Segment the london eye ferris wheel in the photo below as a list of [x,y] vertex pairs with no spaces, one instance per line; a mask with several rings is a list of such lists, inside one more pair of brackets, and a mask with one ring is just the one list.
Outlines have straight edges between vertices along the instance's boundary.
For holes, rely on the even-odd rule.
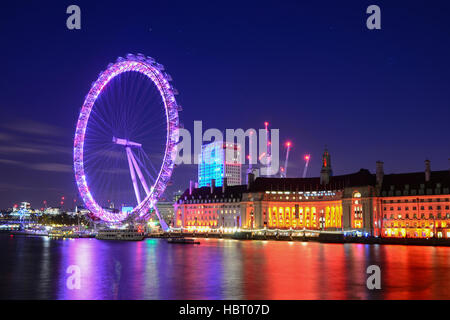
[[136,55],[128,54],[125,58],[119,57],[115,63],[111,63],[92,85],[85,99],[79,115],[74,138],[74,170],[77,187],[87,209],[96,217],[103,221],[112,223],[121,222],[128,218],[146,219],[151,209],[155,209],[163,228],[167,228],[157,211],[156,204],[169,182],[174,166],[177,149],[179,122],[178,112],[182,109],[177,104],[175,97],[177,92],[170,83],[172,77],[164,72],[164,67],[152,58],[140,54]]

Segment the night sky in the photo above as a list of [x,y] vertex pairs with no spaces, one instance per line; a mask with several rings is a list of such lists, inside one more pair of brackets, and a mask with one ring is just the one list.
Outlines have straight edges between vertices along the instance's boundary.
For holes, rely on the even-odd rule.
[[[269,121],[272,128],[279,128],[282,142],[289,139],[293,142],[288,177],[300,176],[303,169],[303,154],[312,154],[308,176],[319,175],[322,150],[327,144],[335,174],[352,173],[364,167],[374,172],[376,160],[385,161],[385,173],[423,171],[425,158],[431,159],[432,170],[448,170],[450,154],[450,22],[450,3],[446,1],[222,1],[130,1],[39,1],[2,3],[0,10],[1,61],[0,94],[0,208],[6,208],[21,201],[29,201],[38,208],[44,199],[54,206],[62,195],[71,200],[77,195],[72,169],[72,141],[79,110],[91,84],[102,70],[119,56],[141,52],[154,58],[165,66],[179,92],[177,101],[185,110],[179,115],[186,128],[192,130],[194,120],[203,120],[204,130],[211,128],[262,128],[264,121]],[[168,194],[177,188],[186,189],[189,179],[196,179],[196,165],[177,167]],[[66,8],[73,3],[81,7],[81,30],[68,30]],[[368,30],[366,8],[373,3],[381,7],[381,30]]]

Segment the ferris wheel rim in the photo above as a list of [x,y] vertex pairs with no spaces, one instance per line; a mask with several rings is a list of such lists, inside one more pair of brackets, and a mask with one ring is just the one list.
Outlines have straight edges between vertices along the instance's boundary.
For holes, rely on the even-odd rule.
[[[99,77],[92,85],[84,101],[79,115],[75,132],[74,143],[74,155],[73,157],[75,178],[78,190],[87,209],[96,217],[107,222],[120,222],[130,217],[141,217],[153,207],[166,188],[173,171],[176,154],[179,132],[179,127],[178,106],[175,98],[176,90],[170,85],[171,77],[163,72],[163,67],[152,58],[141,55],[136,55],[128,54],[125,58],[119,57],[115,63],[109,64],[106,70],[100,73]],[[156,179],[145,198],[133,208],[131,212],[115,214],[104,209],[96,202],[89,189],[84,168],[84,145],[86,129],[89,121],[90,114],[98,97],[111,80],[124,73],[134,71],[144,75],[156,86],[161,96],[165,111],[166,123],[166,140],[164,157]]]

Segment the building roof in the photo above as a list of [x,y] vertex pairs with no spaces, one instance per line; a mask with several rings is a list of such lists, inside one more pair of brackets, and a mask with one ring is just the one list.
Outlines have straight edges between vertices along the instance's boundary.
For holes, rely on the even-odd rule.
[[179,200],[183,201],[187,200],[198,199],[203,199],[226,198],[236,198],[241,199],[243,193],[247,191],[247,185],[237,185],[233,186],[227,186],[225,189],[225,193],[222,192],[222,186],[215,186],[212,194],[210,186],[197,188],[193,188],[192,195],[189,194],[189,189],[186,189],[184,193],[181,196]]
[[256,179],[250,189],[251,192],[275,191],[307,191],[330,190],[339,190],[347,187],[351,187],[371,185],[375,185],[376,180],[375,175],[370,173],[368,169],[362,169],[355,173],[337,176],[331,176],[328,184],[322,185],[319,177],[309,178],[272,178],[260,177]]
[[[236,198],[241,199],[243,193],[252,192],[279,191],[311,191],[334,190],[341,190],[346,188],[376,185],[376,175],[371,173],[366,169],[360,169],[360,171],[350,174],[335,176],[331,176],[329,183],[321,186],[319,177],[305,178],[283,178],[257,177],[248,189],[246,185],[227,186],[223,194],[221,186],[215,187],[212,194],[210,186],[193,189],[192,195],[189,195],[189,188],[184,192],[180,198],[181,201],[197,199],[232,198]],[[441,188],[450,188],[450,170],[444,170],[442,171],[431,171],[430,182],[425,182],[425,172],[420,172],[397,174],[390,174],[384,175],[381,191],[404,190],[407,184],[411,190],[421,188],[421,184],[426,189],[431,189],[433,195],[439,183]],[[445,191],[441,189],[441,194]]]
[[450,188],[450,170],[444,170],[440,171],[431,171],[430,178],[429,182],[425,181],[425,172],[420,172],[397,174],[392,174],[384,175],[381,191],[398,190],[405,190],[405,186],[408,185],[410,190],[417,189],[421,189],[421,184],[424,189],[430,188],[435,189],[439,183],[442,188]]

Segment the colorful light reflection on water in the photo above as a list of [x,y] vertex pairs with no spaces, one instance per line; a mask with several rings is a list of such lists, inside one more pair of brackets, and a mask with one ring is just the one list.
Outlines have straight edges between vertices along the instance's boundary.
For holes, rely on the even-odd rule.
[[[7,299],[450,299],[450,248],[442,247],[407,246],[388,246],[353,244],[331,244],[266,241],[243,241],[212,239],[201,239],[201,246],[167,244],[164,240],[150,239],[140,242],[119,242],[90,239],[50,240],[44,237],[28,237],[0,235],[2,254],[0,269],[0,299]],[[373,264],[379,265],[382,273],[382,290],[368,290],[366,286],[366,267]],[[66,269],[71,265],[79,265],[81,272],[81,289],[68,290],[66,283],[68,276]]]

